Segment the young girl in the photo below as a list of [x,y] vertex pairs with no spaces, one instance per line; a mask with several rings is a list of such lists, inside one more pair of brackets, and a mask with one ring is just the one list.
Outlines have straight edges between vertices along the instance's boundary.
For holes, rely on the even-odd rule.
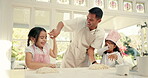
[[[27,43],[28,42],[27,44],[28,48],[27,46],[25,50],[26,54],[25,61],[28,68],[33,69],[37,69],[43,67],[49,67],[54,68],[56,67],[55,64],[50,64],[50,56],[54,58],[56,58],[57,54],[57,48],[56,41],[57,40],[53,39],[53,50],[51,49],[47,43],[47,33],[45,29],[40,27],[35,27],[31,29],[28,35],[28,39]],[[30,46],[30,42],[32,43]]]
[[98,54],[101,55],[102,55],[101,63],[112,67],[116,65],[117,64],[123,64],[123,59],[118,47],[116,44],[116,43],[120,38],[121,37],[119,33],[118,32],[113,30],[114,31],[111,31],[108,35],[105,40],[105,47],[99,50],[98,49]]

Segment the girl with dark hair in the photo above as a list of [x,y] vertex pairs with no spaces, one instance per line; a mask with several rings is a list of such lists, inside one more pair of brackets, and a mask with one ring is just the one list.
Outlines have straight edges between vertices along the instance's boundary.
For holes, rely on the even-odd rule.
[[31,29],[28,35],[28,37],[27,46],[25,50],[26,54],[25,61],[28,68],[33,69],[37,69],[43,67],[49,67],[54,68],[56,67],[55,64],[51,64],[50,61],[50,56],[54,58],[56,58],[57,54],[57,47],[55,37],[53,40],[53,51],[51,48],[47,43],[47,33],[45,29],[41,27],[35,27]]
[[123,60],[122,55],[117,45],[116,46],[116,42],[120,39],[120,35],[117,31],[113,30],[114,31],[111,31],[108,35],[105,40],[105,47],[101,49],[98,50],[98,54],[101,55],[102,55],[101,63],[112,67],[116,65],[117,64],[123,64]]

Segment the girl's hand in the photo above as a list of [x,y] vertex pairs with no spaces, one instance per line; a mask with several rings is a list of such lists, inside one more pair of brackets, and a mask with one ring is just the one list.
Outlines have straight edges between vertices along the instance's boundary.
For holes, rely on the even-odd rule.
[[108,46],[108,51],[111,52],[112,52],[115,47],[113,44],[106,43],[106,46]]
[[115,54],[112,54],[108,56],[108,59],[113,60],[111,61],[116,60],[118,59],[118,56]]
[[56,65],[54,64],[49,64],[49,67],[54,68],[56,68]]
[[106,43],[106,47],[107,45],[109,50],[110,48],[110,47],[109,43]]
[[56,29],[54,29],[49,33],[47,34],[49,34],[51,39],[53,39],[57,37],[60,33],[60,31]]

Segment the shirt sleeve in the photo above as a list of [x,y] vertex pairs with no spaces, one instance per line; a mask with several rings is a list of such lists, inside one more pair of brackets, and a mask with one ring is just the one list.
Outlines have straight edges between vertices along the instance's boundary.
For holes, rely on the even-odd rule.
[[109,49],[108,46],[106,46],[98,50],[97,49],[97,53],[100,55],[103,55],[104,52]]
[[102,45],[104,40],[105,32],[103,29],[96,30],[99,31],[95,33],[96,38],[95,39],[93,43],[92,42],[91,47],[95,48],[96,49],[100,49]]
[[32,53],[33,55],[34,53],[33,48],[30,46],[25,48],[25,53],[28,52]]
[[117,54],[118,58],[117,61],[119,64],[123,64],[124,62],[123,58],[119,52]]
[[86,22],[86,18],[80,17],[78,18],[73,19],[69,20],[66,20],[62,21],[64,25],[63,30],[67,32],[72,32],[78,29],[80,29],[80,28],[85,26]]

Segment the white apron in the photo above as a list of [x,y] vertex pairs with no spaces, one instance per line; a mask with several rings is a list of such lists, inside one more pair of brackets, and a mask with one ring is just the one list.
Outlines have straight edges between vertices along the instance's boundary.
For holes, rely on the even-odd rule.
[[69,46],[67,50],[64,55],[64,57],[62,63],[62,68],[71,68],[82,67],[86,67],[90,65],[88,56],[87,51],[87,50],[91,45],[95,39],[95,35],[90,33],[90,31],[88,27],[85,27],[81,29],[77,34],[77,36],[75,36],[75,38]]

